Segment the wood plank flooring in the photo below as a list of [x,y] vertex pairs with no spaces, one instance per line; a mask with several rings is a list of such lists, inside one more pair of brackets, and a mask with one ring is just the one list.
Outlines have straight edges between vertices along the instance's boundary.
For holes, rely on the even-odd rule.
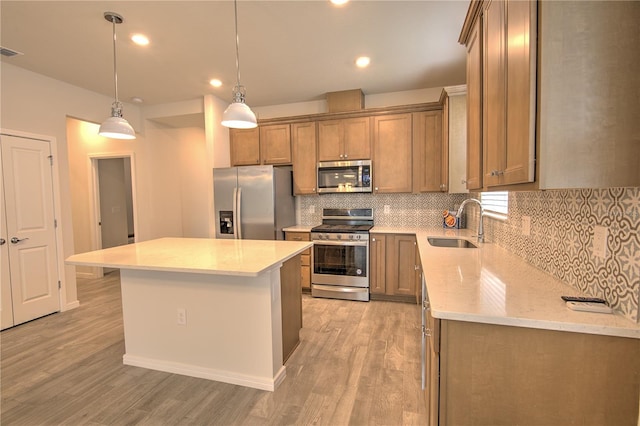
[[286,363],[287,376],[275,393],[123,365],[124,344],[119,276],[116,272],[97,280],[78,280],[79,308],[39,319],[4,331],[0,334],[1,354],[1,394],[0,421],[2,425],[200,425],[425,425],[427,421],[420,383],[420,317],[418,305],[376,301],[366,303],[313,298],[303,294],[303,326],[300,345]]

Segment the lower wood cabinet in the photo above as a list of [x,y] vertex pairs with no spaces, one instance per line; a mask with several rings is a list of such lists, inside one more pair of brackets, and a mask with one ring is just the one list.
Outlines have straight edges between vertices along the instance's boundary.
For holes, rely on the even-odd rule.
[[[310,292],[311,288],[311,248],[301,253],[301,265],[300,269],[301,279],[301,287],[304,292]],[[310,232],[290,232],[286,231],[285,234],[285,241],[310,241]]]
[[302,312],[301,289],[299,282],[300,277],[298,273],[301,263],[301,255],[298,255],[284,262],[280,270],[281,282],[281,303],[282,325],[282,338],[283,364],[294,351],[300,342],[299,333],[302,326]]
[[417,259],[416,240],[414,235],[404,234],[370,234],[370,293],[372,299],[382,299],[412,302],[416,302],[416,279]]
[[510,425],[514,424],[549,425],[582,424],[605,425],[636,425],[638,420],[640,393],[640,341],[637,339],[447,320],[437,320],[428,315],[427,324],[431,336],[428,340],[426,360],[427,372],[426,406],[429,410],[430,424]]

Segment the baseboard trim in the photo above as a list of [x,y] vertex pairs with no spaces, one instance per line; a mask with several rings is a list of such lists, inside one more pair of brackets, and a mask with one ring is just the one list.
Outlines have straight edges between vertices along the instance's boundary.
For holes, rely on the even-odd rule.
[[286,376],[286,367],[282,366],[273,378],[269,378],[246,375],[199,366],[169,361],[153,359],[129,354],[123,355],[123,363],[127,365],[183,375],[211,380],[269,391],[274,391],[282,382]]

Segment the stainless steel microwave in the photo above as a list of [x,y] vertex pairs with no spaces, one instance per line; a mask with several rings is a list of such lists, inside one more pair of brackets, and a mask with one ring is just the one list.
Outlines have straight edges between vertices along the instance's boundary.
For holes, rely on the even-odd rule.
[[339,193],[362,192],[372,192],[372,173],[371,160],[356,160],[353,161],[318,162],[317,173],[318,193]]

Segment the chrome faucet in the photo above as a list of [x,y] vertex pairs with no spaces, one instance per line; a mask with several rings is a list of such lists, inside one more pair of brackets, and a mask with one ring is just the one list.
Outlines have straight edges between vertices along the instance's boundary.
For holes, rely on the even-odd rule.
[[479,220],[477,235],[478,241],[480,243],[484,243],[484,239],[483,222],[484,213],[481,202],[477,199],[473,198],[469,198],[464,200],[460,206],[456,214],[456,218],[460,218],[464,208],[469,202],[474,202],[478,204],[480,209],[480,213]]

